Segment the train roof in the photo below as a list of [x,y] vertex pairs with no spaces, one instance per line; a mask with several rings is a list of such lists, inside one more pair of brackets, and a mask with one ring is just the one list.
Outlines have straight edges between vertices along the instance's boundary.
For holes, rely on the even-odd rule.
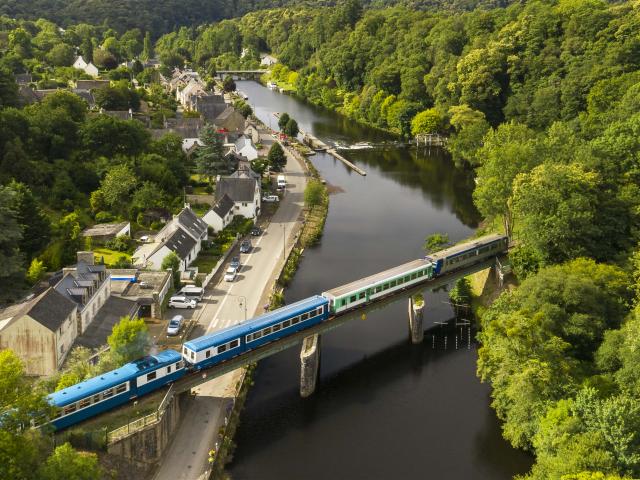
[[147,372],[155,370],[159,366],[173,363],[181,360],[181,355],[177,352],[173,350],[165,350],[155,355],[147,356],[132,362],[128,363],[117,369],[105,373],[48,395],[49,402],[54,405],[60,407],[70,404],[139,376]]
[[468,241],[439,251],[425,256],[429,260],[436,261],[439,259],[451,257],[468,250],[499,240],[508,238],[504,235],[498,234],[491,234]]
[[223,329],[215,332],[189,341],[184,343],[184,347],[192,351],[198,352],[206,349],[212,346],[221,344],[252,332],[256,330],[292,317],[315,308],[326,304],[327,300],[323,296],[316,295],[277,309],[254,318],[244,323]]
[[383,281],[389,278],[398,276],[406,272],[428,266],[429,262],[423,259],[414,260],[392,268],[360,279],[344,285],[328,290],[323,293],[333,297],[340,297],[344,295]]

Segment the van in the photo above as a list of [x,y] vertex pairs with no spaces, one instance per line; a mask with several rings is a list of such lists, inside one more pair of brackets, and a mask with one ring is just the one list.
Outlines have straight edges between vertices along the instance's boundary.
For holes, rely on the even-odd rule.
[[203,288],[191,285],[187,285],[181,289],[178,293],[180,295],[186,296],[187,298],[192,299],[197,301],[201,301],[203,297],[204,293]]
[[278,190],[286,188],[286,180],[284,175],[278,175],[277,178],[277,188]]

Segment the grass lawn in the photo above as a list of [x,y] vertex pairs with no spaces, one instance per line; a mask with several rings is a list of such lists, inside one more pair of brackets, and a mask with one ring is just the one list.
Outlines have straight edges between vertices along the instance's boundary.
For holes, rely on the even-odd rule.
[[104,263],[108,266],[114,265],[120,258],[124,255],[129,262],[131,259],[131,255],[125,252],[121,252],[100,247],[102,248],[95,248],[93,249],[96,261],[100,261],[104,256]]
[[207,187],[197,186],[198,187],[193,187],[193,194],[198,195],[211,195],[206,190]]
[[207,274],[211,271],[221,257],[219,255],[205,251],[201,251],[195,261],[191,265],[192,267],[197,266],[200,272]]
[[208,204],[193,204],[192,203],[191,208],[197,215],[201,217],[205,215],[207,211],[211,208]]

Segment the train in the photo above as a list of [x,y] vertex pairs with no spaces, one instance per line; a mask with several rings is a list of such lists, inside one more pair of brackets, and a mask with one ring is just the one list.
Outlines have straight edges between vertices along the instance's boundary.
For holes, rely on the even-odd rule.
[[233,326],[184,342],[181,352],[169,349],[129,363],[119,368],[50,394],[47,399],[54,408],[55,414],[49,423],[57,430],[66,428],[156,390],[185,376],[209,368],[264,345],[321,323],[334,316],[444,274],[473,265],[506,250],[508,246],[508,237],[495,234],[486,236],[448,248],[379,273],[321,293],[260,315],[241,324]]

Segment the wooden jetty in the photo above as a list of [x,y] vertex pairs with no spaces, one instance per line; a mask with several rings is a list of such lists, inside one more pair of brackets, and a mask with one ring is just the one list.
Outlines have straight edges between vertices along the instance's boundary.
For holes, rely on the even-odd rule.
[[362,176],[366,176],[366,171],[365,171],[346,159],[336,151],[336,149],[332,148],[311,134],[306,132],[299,132],[303,134],[303,142],[314,150],[317,151],[324,151],[342,162],[350,168],[355,171]]

